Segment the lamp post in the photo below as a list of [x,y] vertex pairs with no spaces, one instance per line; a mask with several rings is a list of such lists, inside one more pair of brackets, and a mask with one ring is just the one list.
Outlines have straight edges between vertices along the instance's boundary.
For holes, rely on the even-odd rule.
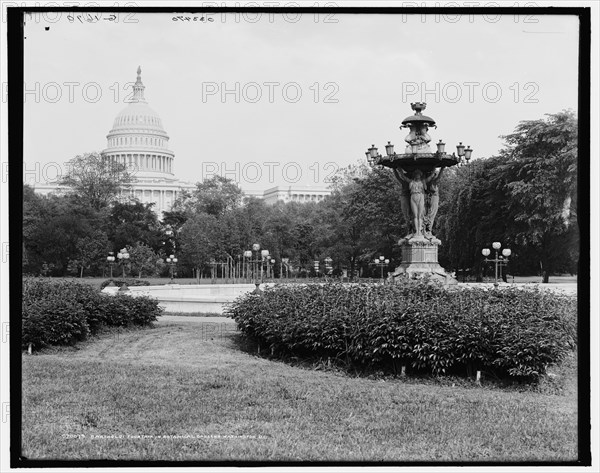
[[268,260],[268,264],[270,261],[270,265],[268,265],[268,278],[269,276],[269,272],[271,278],[274,279],[274,269],[276,261],[275,259],[271,258],[272,259]]
[[280,277],[282,276],[283,272],[282,270],[285,265],[286,272],[285,270],[286,278],[287,279],[289,279],[289,269],[288,265],[289,261],[289,258],[281,258],[280,273]]
[[248,274],[250,271],[250,267],[249,269],[251,258],[252,260],[252,252],[251,250],[248,250],[244,251],[243,256],[244,261],[243,262],[245,275],[246,281],[248,278]]
[[332,266],[333,261],[331,257],[327,257],[324,259],[325,265],[325,273],[326,275],[330,275],[332,273],[333,269],[333,264]]
[[109,254],[106,259],[107,259],[107,262],[110,268],[110,278],[113,279],[113,267],[116,263],[115,261],[115,257],[113,252],[109,252]]
[[487,258],[490,254],[490,249],[486,248],[482,249],[482,253],[485,258],[485,262],[491,262],[495,263],[495,276],[494,285],[496,289],[499,285],[498,280],[498,273],[499,267],[505,266],[508,262],[508,258],[511,254],[511,250],[507,248],[503,249],[501,255],[499,255],[499,251],[501,247],[501,242],[493,242],[492,247],[495,251],[495,258]]
[[170,273],[171,277],[170,280],[170,284],[173,284],[174,272],[174,268],[178,260],[175,256],[176,255],[171,255],[165,259],[166,263],[169,264],[170,268]]
[[[252,272],[254,283],[256,287],[255,292],[261,292],[259,287],[263,280],[263,265],[266,260],[267,266],[269,263],[269,250],[265,249],[261,250],[260,243],[256,243],[252,245],[252,250],[246,250],[243,255],[250,260],[249,261],[253,268]],[[258,275],[258,270],[260,264],[260,281]]]
[[130,256],[126,249],[127,248],[122,248],[117,255],[117,257],[119,261],[119,263],[122,267],[122,277],[125,278],[125,267],[129,260]]
[[381,271],[381,279],[383,279],[383,274],[384,268],[388,265],[389,265],[390,260],[381,255],[382,256],[380,256],[374,260],[374,264],[380,267]]

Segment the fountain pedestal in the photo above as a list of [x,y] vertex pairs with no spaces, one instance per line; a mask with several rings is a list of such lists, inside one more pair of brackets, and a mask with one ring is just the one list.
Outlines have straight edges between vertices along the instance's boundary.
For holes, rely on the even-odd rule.
[[438,263],[438,248],[441,243],[440,240],[434,237],[429,238],[423,237],[418,237],[409,239],[403,238],[398,242],[402,251],[402,263],[395,270],[392,276],[395,279],[404,277],[413,278],[428,276],[433,279],[438,280],[444,284],[449,285],[457,284],[457,280]]

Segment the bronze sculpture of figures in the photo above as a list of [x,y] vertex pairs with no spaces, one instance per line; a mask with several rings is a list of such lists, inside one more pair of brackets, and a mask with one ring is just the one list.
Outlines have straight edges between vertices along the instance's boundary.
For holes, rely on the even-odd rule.
[[433,225],[435,217],[437,213],[439,204],[439,182],[444,168],[441,168],[435,177],[429,182],[428,191],[429,198],[428,201],[428,210],[425,219],[425,232],[428,236],[432,234]]
[[[414,232],[412,228],[411,207],[411,200],[409,183],[396,176],[398,181],[401,186],[401,210],[404,217],[407,228],[407,238],[410,238]],[[396,175],[399,171],[397,169],[393,169],[394,172]]]
[[[422,171],[418,169],[413,172],[412,178],[409,178],[403,170],[399,169],[393,169],[396,178],[402,186],[401,205],[404,216],[410,227],[411,219],[414,232],[407,235],[405,239],[410,239],[414,237],[423,237],[425,234],[430,236],[434,218],[437,211],[439,201],[438,188],[438,184],[441,174],[441,170],[437,173],[433,172],[427,177],[423,177]],[[426,192],[430,193],[426,213]]]

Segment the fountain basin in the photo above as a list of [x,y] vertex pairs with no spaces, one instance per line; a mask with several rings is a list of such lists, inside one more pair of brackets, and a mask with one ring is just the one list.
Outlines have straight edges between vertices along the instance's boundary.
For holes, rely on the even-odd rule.
[[[101,292],[113,295],[121,292],[133,297],[148,296],[158,300],[160,306],[164,308],[166,313],[213,313],[222,314],[226,304],[235,300],[238,296],[255,290],[255,284],[213,284],[187,285],[170,284],[157,286],[130,286],[127,291],[119,291],[119,287],[107,287]],[[273,284],[271,283],[262,283],[260,289]]]

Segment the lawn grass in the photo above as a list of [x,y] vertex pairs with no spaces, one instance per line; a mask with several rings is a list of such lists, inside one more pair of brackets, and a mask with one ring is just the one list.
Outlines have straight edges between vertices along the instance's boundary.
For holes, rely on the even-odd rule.
[[23,455],[30,459],[71,459],[265,461],[571,461],[577,457],[576,361],[572,358],[549,371],[557,375],[542,382],[537,388],[501,389],[490,385],[476,386],[466,381],[455,387],[444,381],[358,378],[331,371],[302,368],[261,358],[241,349],[243,343],[232,321],[216,324],[195,320],[173,323],[163,316],[154,329],[113,331],[73,348],[54,348],[23,358]]

